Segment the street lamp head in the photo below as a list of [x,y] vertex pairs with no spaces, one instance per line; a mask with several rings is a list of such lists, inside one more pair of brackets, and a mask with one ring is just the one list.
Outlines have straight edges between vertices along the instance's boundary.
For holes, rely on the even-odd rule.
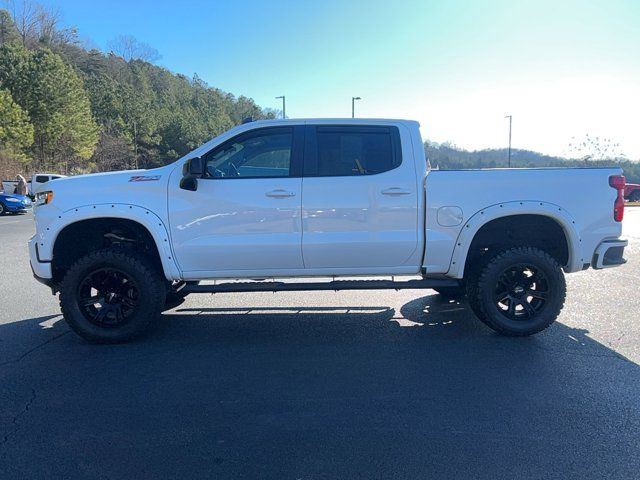
[[278,96],[274,98],[278,99],[284,99],[285,98],[284,94],[283,96]]
[[359,97],[352,97],[352,100],[361,100],[361,97],[357,96]]

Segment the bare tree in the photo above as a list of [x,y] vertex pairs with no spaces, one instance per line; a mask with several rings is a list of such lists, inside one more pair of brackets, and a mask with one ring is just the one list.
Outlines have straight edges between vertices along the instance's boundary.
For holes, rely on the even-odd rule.
[[77,27],[62,27],[60,11],[29,0],[6,0],[5,2],[10,11],[17,30],[24,46],[33,47],[39,43],[43,43],[47,45],[63,45],[78,42]]
[[23,45],[27,46],[32,44],[33,39],[37,37],[36,32],[37,17],[36,12],[37,8],[37,4],[28,0],[14,1],[16,0],[7,0],[6,4],[12,15],[14,22],[22,41]]
[[132,147],[125,139],[114,136],[106,132],[102,132],[96,151],[91,159],[94,171],[107,171],[131,168],[134,164],[135,159]]
[[40,4],[36,4],[35,16],[36,20],[36,26],[35,24],[37,38],[39,42],[49,45],[61,45],[73,43],[78,43],[78,35],[76,27],[61,27],[61,17],[59,9],[48,9]]
[[134,59],[143,60],[152,63],[160,59],[161,57],[158,50],[143,42],[138,41],[133,35],[120,35],[109,43],[110,50],[115,54],[120,56],[127,61]]

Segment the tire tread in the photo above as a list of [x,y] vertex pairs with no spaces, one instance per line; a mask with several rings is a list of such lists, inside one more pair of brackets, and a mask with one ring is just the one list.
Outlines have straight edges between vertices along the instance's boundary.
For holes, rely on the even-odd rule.
[[[77,260],[67,271],[61,283],[59,301],[61,311],[69,326],[79,335],[92,343],[122,343],[131,341],[141,336],[148,331],[154,321],[160,314],[165,302],[165,281],[150,260],[143,256],[125,250],[110,248],[105,248],[91,252]],[[145,279],[145,285],[150,288],[150,295],[149,304],[151,308],[151,312],[143,318],[135,318],[135,328],[122,335],[106,337],[93,334],[82,328],[82,318],[79,322],[75,317],[74,307],[75,297],[71,292],[75,292],[79,275],[92,265],[104,261],[124,262],[131,268],[139,272]]]
[[[481,270],[476,281],[470,281],[468,289],[469,301],[472,309],[477,315],[480,320],[493,330],[503,335],[514,336],[526,336],[541,332],[547,328],[554,322],[564,305],[566,298],[566,285],[563,273],[561,268],[557,261],[550,255],[544,251],[534,247],[513,247],[500,252],[491,258]],[[536,257],[550,266],[555,276],[553,282],[560,286],[560,294],[555,309],[557,312],[551,320],[537,327],[524,331],[516,331],[508,328],[493,319],[487,310],[488,305],[483,301],[482,294],[485,288],[494,288],[489,284],[489,277],[496,266],[498,264],[508,257],[519,255],[527,255]]]

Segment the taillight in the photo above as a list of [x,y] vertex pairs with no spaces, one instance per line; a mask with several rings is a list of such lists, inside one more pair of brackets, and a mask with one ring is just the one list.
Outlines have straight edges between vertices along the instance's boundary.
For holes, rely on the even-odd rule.
[[624,212],[624,201],[625,177],[621,175],[609,176],[609,185],[617,190],[617,196],[614,203],[613,216],[615,221],[620,222],[623,220]]

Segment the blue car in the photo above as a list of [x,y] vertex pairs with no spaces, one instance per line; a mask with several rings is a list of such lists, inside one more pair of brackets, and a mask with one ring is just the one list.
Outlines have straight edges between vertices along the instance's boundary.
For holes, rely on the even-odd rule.
[[29,197],[22,195],[15,194],[11,194],[4,192],[0,192],[0,215],[4,215],[6,213],[23,213],[32,207],[32,203]]

